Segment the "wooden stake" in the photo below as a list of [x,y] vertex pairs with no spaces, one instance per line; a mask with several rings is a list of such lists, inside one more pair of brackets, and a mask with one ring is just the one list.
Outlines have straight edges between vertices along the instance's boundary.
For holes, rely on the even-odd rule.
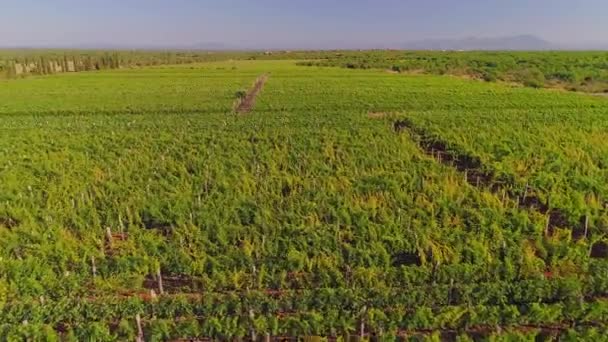
[[138,331],[138,336],[137,334],[136,342],[145,342],[144,340],[144,336],[142,327],[140,314],[137,314],[135,318],[136,318],[136,322]]
[[585,229],[584,233],[585,239],[587,239],[589,223],[589,215],[585,215]]
[[452,277],[450,280],[450,286],[448,296],[448,305],[451,305],[452,301],[452,296],[454,284],[454,280]]
[[362,318],[360,325],[360,335],[361,339],[363,339],[365,335],[365,324]]
[[118,217],[119,223],[119,224],[121,236],[124,236],[124,224],[120,213]]
[[[360,328],[360,337],[363,338],[364,338],[365,334],[365,322],[364,317],[361,317]],[[362,312],[363,316],[367,311],[367,307],[365,306],[364,306]]]
[[251,326],[250,330],[251,338],[252,341],[256,341],[257,339],[256,330],[255,332],[254,323],[255,318],[253,310],[249,310],[249,316],[251,320]]
[[106,235],[108,242],[109,247],[112,248],[113,242],[112,232],[110,227],[107,227],[106,230]]
[[158,286],[160,295],[164,295],[164,291],[163,286],[162,276],[160,267],[159,266],[157,270],[157,274]]
[[95,278],[97,274],[97,270],[95,261],[95,257],[93,256],[91,256],[92,272],[94,278]]

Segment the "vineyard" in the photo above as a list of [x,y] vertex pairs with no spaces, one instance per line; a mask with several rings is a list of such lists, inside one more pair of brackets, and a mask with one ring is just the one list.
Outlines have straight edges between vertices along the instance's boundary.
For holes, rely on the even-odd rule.
[[254,58],[244,53],[193,64],[158,65],[0,80],[0,340],[129,341],[284,340],[329,341],[366,340],[465,341],[606,340],[608,317],[608,98],[435,75],[388,73],[383,70],[336,67],[327,53],[304,52]]
[[435,51],[346,51],[324,56],[321,60],[299,62],[303,65],[339,66],[351,69],[362,69],[379,68],[398,73],[420,73],[440,75],[452,75],[492,82],[514,83],[534,88],[555,88],[574,91],[603,94],[608,93],[608,52],[594,52],[576,51],[562,52],[517,52]]
[[599,51],[522,52],[506,51],[481,52],[473,51],[409,51],[387,50],[357,51],[234,51],[230,52],[210,51],[98,51],[76,50],[0,50],[0,78],[22,78],[37,75],[45,75],[70,72],[93,71],[195,63],[240,60],[292,60],[303,66],[331,66],[352,69],[380,69],[395,73],[445,75],[451,75],[488,82],[497,82],[521,85],[534,88],[548,88],[589,93],[605,96],[608,94],[608,53]]

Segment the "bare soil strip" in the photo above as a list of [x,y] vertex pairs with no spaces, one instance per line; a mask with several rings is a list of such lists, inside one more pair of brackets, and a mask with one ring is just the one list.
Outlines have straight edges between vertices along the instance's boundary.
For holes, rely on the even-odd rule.
[[[277,336],[268,334],[262,335],[263,339],[258,338],[258,340],[277,342],[320,341],[325,340],[330,342],[343,341],[359,341],[363,340],[376,341],[382,341],[384,336],[393,336],[393,334],[402,339],[409,340],[419,340],[438,333],[441,341],[458,341],[458,337],[464,334],[476,340],[485,340],[496,335],[500,336],[506,332],[523,334],[530,333],[536,333],[542,338],[539,340],[560,340],[560,337],[565,337],[572,329],[585,329],[600,328],[604,327],[607,321],[594,321],[581,323],[576,325],[571,322],[562,322],[551,324],[524,324],[502,325],[482,325],[462,328],[458,329],[450,328],[428,329],[400,329],[391,333],[371,331],[360,331],[349,334],[324,335],[320,336],[311,335],[307,336]],[[172,342],[205,342],[215,340],[209,337],[198,337],[193,339],[186,339],[172,340]],[[281,314],[277,316],[281,320],[297,317],[297,314]],[[198,316],[194,318],[201,321],[208,319],[208,317]],[[141,321],[150,322],[156,321],[155,319],[147,319]],[[242,315],[243,320],[250,317],[247,315]],[[246,341],[251,341],[252,339],[245,338]],[[179,321],[182,317],[175,317]],[[361,326],[360,320],[357,325]]]
[[[241,341],[269,341],[276,342],[319,341],[325,340],[330,342],[343,341],[358,341],[362,340],[377,341],[383,341],[382,337],[395,335],[400,338],[407,340],[411,339],[418,340],[438,333],[441,341],[457,341],[459,336],[464,334],[477,340],[483,340],[496,335],[501,335],[506,332],[511,333],[537,333],[541,340],[561,340],[560,337],[565,337],[572,329],[583,329],[604,328],[608,321],[604,320],[576,323],[566,321],[544,324],[537,323],[504,325],[477,325],[468,327],[427,329],[423,328],[399,329],[390,333],[368,329],[364,321],[357,320],[359,331],[353,331],[349,334],[315,335],[285,336],[267,334],[258,334],[252,329],[247,337],[237,339]],[[203,323],[211,317],[200,315],[192,315],[190,316],[174,316],[174,322],[184,321],[193,319]],[[213,337],[197,337],[169,340],[173,342],[200,342],[217,341]],[[298,317],[298,312],[285,312],[275,315],[280,320],[287,320]],[[245,320],[251,320],[251,314],[232,314],[226,317],[235,317]],[[157,321],[154,317],[141,318],[141,322],[150,323]],[[62,332],[66,330],[64,325],[60,324],[55,329]],[[118,320],[111,323],[111,327],[118,327]]]
[[[544,203],[537,194],[538,192],[528,185],[523,191],[515,186],[513,180],[499,177],[489,168],[484,166],[479,158],[468,153],[462,149],[429,133],[425,129],[418,127],[410,120],[406,118],[393,122],[393,130],[398,133],[408,131],[424,153],[433,157],[436,161],[454,168],[464,174],[465,181],[478,188],[487,188],[505,201],[510,201],[523,210],[539,212],[547,217],[546,230],[546,235],[552,235],[556,228],[571,228],[573,239],[579,239],[586,238],[589,233],[585,216],[577,219],[578,224],[573,226],[568,216],[564,210],[557,208],[551,208],[550,203]],[[591,257],[608,257],[608,251],[604,253],[596,252],[592,250]]]
[[251,112],[255,104],[256,98],[263,88],[269,77],[269,74],[263,74],[257,78],[253,86],[247,93],[245,97],[241,99],[237,102],[235,107],[235,111],[243,114]]
[[[165,296],[177,296],[182,295],[190,297],[205,296],[216,294],[242,295],[251,292],[262,293],[268,296],[277,298],[304,293],[308,291],[341,290],[349,289],[350,284],[343,287],[312,286],[298,281],[302,275],[297,272],[289,272],[287,276],[288,281],[280,287],[258,287],[254,286],[243,289],[238,289],[227,287],[208,289],[202,279],[182,274],[164,275],[162,281]],[[146,295],[153,291],[159,290],[159,279],[154,275],[147,275],[142,285],[143,291],[137,290],[130,290],[126,288],[117,291],[126,296],[137,296]],[[422,291],[435,289],[439,286],[444,286],[448,283],[427,282],[427,283],[408,286],[389,286],[384,289],[391,292],[406,291]],[[591,290],[580,298],[590,301],[598,299],[608,300],[608,292],[600,290]],[[560,280],[559,276],[554,273],[554,269],[549,267],[542,275],[550,285]],[[549,304],[557,302],[560,298],[556,295],[536,299],[538,304]],[[461,282],[450,282],[450,293],[455,290],[460,291],[469,284]],[[584,279],[586,283],[595,281],[592,274],[586,272],[578,274],[579,278]],[[507,282],[514,286],[524,285],[526,281],[508,280],[499,280],[500,285]],[[494,279],[477,283],[480,288],[493,286],[497,284]],[[527,304],[527,302],[513,300],[505,303],[516,305]],[[452,295],[448,293],[450,305],[459,305],[463,303],[452,300]],[[251,278],[252,274],[244,274],[245,278]],[[343,277],[349,277],[346,273]]]

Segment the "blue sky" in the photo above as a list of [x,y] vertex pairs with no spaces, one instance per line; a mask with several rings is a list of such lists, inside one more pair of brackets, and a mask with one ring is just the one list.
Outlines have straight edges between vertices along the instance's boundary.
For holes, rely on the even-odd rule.
[[183,45],[213,42],[265,47],[284,46],[299,46],[310,47],[337,44],[351,45],[388,44],[433,38],[481,37],[532,34],[562,44],[608,43],[608,0],[602,0],[183,0],[3,0],[0,16],[0,46],[95,44],[138,45]]

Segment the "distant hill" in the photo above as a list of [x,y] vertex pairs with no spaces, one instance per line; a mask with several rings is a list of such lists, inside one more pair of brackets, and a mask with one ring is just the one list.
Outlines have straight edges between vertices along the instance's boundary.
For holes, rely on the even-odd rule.
[[52,48],[75,49],[138,50],[186,50],[219,51],[254,50],[262,51],[267,50],[329,50],[344,49],[348,50],[371,49],[436,50],[550,50],[608,50],[608,45],[604,43],[566,43],[556,44],[533,35],[519,35],[515,36],[491,37],[473,37],[453,39],[428,39],[405,42],[393,42],[387,43],[383,42],[347,40],[320,40],[313,43],[284,42],[275,44],[244,41],[238,42],[226,42],[216,41],[185,43],[156,43],[152,44],[146,43],[136,43],[132,44],[124,43],[92,42],[57,45],[45,44],[14,46],[4,46],[0,44],[0,48]]
[[401,48],[411,50],[544,50],[557,49],[558,47],[551,43],[533,35],[518,35],[520,36],[497,37],[472,37],[461,39],[433,39],[409,42],[402,45]]
[[235,46],[224,43],[218,42],[203,42],[192,45],[186,45],[181,47],[183,48],[197,50],[217,51],[238,50],[244,47],[239,46]]

